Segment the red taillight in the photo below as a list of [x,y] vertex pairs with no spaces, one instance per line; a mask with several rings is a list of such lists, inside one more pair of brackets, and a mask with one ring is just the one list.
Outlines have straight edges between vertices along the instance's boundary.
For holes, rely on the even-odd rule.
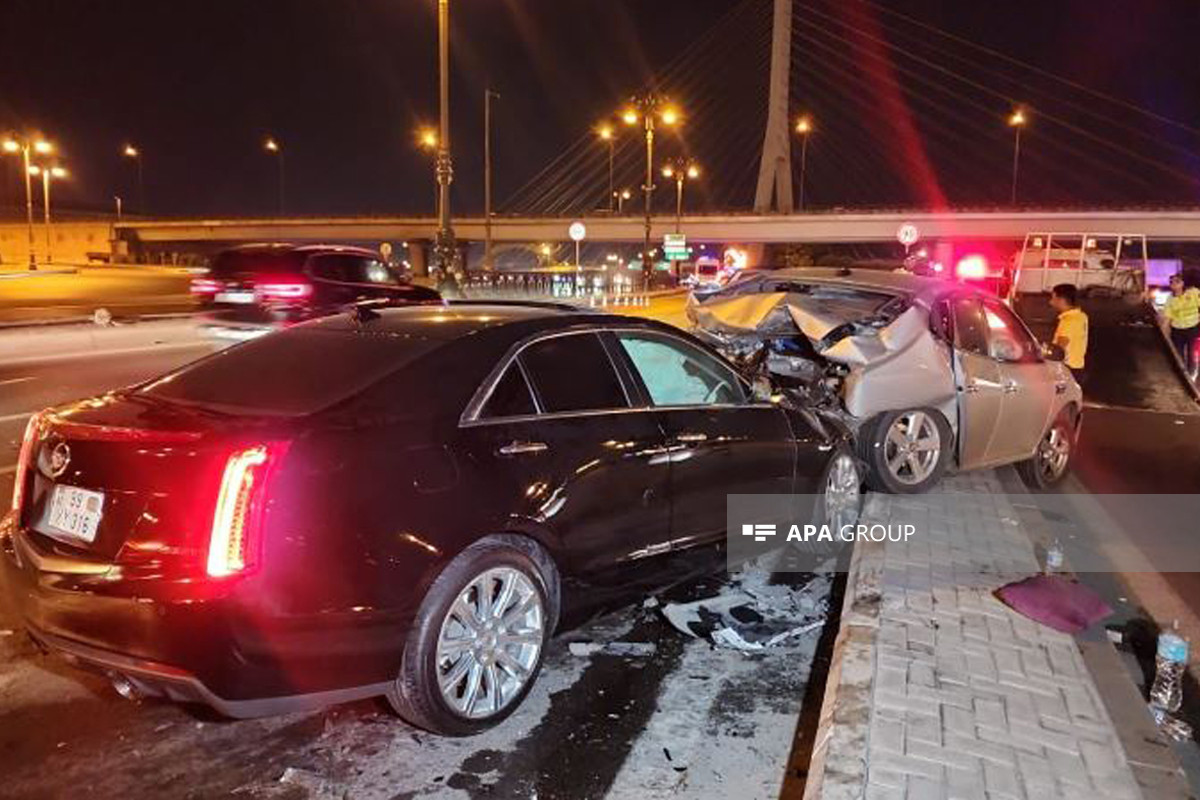
[[271,471],[287,450],[287,442],[274,442],[239,450],[231,454],[226,463],[217,495],[210,537],[207,564],[208,576],[222,578],[247,572],[256,565],[261,546],[260,537],[267,497],[267,485]]
[[191,293],[197,295],[212,295],[218,293],[223,287],[222,283],[216,280],[201,278],[196,278],[191,281],[190,288]]
[[956,266],[956,273],[958,278],[966,280],[981,280],[987,277],[988,271],[988,262],[982,255],[969,255],[961,259]]
[[256,284],[255,290],[263,299],[274,300],[293,300],[306,298],[312,294],[313,289],[312,285],[306,282],[273,282]]
[[20,450],[16,467],[12,506],[13,510],[19,515],[23,501],[29,466],[32,456],[35,442],[41,425],[42,413],[32,415],[28,421]]

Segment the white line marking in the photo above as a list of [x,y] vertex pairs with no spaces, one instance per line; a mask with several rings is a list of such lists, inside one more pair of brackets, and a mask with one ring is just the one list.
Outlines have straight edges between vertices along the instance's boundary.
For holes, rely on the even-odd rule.
[[26,377],[22,377],[0,380],[0,386],[10,385],[34,380],[37,379],[33,376],[28,376]]

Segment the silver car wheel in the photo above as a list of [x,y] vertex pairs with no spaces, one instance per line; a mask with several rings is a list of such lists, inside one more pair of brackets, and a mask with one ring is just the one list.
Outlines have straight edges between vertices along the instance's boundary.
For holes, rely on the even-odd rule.
[[529,578],[518,569],[499,567],[482,572],[464,588],[445,615],[439,634],[436,654],[437,680],[443,698],[449,707],[466,718],[479,719],[493,716],[507,707],[528,681],[538,661],[544,638],[545,614],[541,597]]
[[834,532],[838,532],[848,525],[853,525],[858,522],[861,502],[861,480],[854,459],[845,452],[837,456],[831,466],[826,482],[824,495],[825,523],[831,527]]
[[1038,467],[1044,480],[1048,483],[1052,483],[1056,481],[1065,473],[1070,459],[1071,449],[1071,443],[1068,433],[1058,424],[1054,424],[1043,438],[1038,450]]
[[926,480],[935,470],[941,457],[941,439],[937,423],[928,413],[921,411],[910,411],[899,416],[892,422],[884,442],[884,460],[891,475],[898,481],[906,485],[916,485]]

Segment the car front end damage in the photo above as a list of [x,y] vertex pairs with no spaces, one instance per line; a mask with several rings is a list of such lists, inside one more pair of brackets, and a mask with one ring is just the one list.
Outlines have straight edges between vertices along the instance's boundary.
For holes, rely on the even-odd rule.
[[953,428],[957,425],[956,391],[951,347],[934,333],[926,306],[909,293],[887,293],[867,287],[786,281],[757,292],[730,291],[699,300],[691,297],[686,311],[696,334],[724,353],[754,381],[770,381],[771,389],[793,404],[821,409],[837,415],[853,431],[883,412],[900,408],[924,407],[938,409]]

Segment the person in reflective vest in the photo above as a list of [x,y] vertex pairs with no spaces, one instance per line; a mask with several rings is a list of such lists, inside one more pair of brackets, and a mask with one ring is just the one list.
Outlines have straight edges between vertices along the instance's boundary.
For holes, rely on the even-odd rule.
[[1200,329],[1200,289],[1186,286],[1182,275],[1176,274],[1170,278],[1171,295],[1166,302],[1163,313],[1166,323],[1169,327],[1169,336],[1190,378],[1195,379],[1197,370],[1197,360],[1196,345]]

